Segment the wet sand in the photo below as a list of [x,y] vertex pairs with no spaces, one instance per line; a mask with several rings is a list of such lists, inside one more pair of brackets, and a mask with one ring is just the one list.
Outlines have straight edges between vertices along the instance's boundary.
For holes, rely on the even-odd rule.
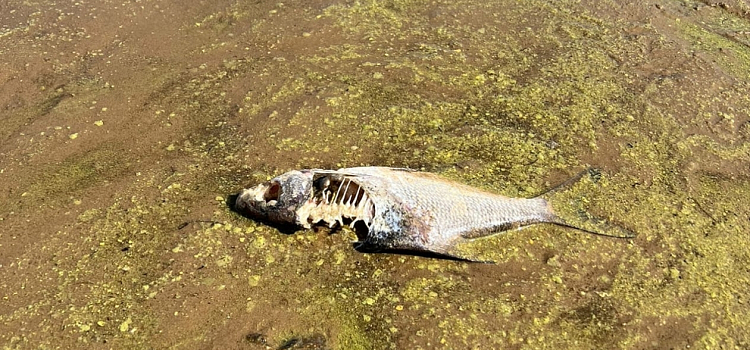
[[[493,1],[214,1],[30,2],[11,0],[0,4],[0,339],[3,348],[346,349],[596,349],[749,348],[750,215],[750,8],[744,1]],[[542,225],[481,240],[470,248],[498,264],[477,264],[392,254],[364,254],[351,249],[352,232],[318,229],[289,234],[231,212],[226,200],[243,188],[294,168],[335,168],[362,164],[417,168],[509,196],[532,196],[588,166],[600,169],[601,177],[570,190],[569,200],[638,232],[634,240],[601,239],[562,228]]]

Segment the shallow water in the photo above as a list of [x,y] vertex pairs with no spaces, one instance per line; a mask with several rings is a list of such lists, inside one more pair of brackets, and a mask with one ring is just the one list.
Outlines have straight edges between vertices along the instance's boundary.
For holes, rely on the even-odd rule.
[[[0,4],[0,341],[4,348],[266,348],[316,349],[509,348],[744,348],[750,346],[746,290],[750,287],[750,248],[743,239],[750,230],[750,26],[746,2],[672,1],[637,3],[573,1],[311,1],[298,3],[226,1],[27,2],[12,0]],[[303,231],[291,234],[243,218],[227,208],[226,199],[241,189],[293,168],[334,168],[361,165],[386,165],[421,169],[510,196],[531,196],[590,165],[601,170],[600,181],[574,187],[569,198],[639,233],[633,241],[603,239],[552,226],[539,226],[479,240],[470,248],[499,263],[492,265],[353,251],[351,232]]]

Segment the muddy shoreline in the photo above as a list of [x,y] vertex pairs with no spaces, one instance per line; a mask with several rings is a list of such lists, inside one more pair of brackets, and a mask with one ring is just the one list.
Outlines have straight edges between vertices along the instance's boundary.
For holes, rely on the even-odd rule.
[[[555,348],[742,348],[750,346],[746,291],[750,286],[750,248],[743,239],[750,227],[750,19],[746,1],[560,1],[433,2],[416,0],[272,2],[215,1],[29,2],[10,0],[0,5],[0,344],[9,349],[42,348],[308,349]],[[508,196],[531,196],[590,165],[601,170],[601,180],[571,193],[599,214],[628,224],[639,236],[627,244],[585,236],[554,227],[535,227],[482,240],[470,247],[499,263],[488,265],[388,254],[363,254],[351,249],[351,231],[304,230],[291,235],[235,214],[225,201],[241,189],[294,168],[335,168],[362,165],[394,166],[421,169]]]

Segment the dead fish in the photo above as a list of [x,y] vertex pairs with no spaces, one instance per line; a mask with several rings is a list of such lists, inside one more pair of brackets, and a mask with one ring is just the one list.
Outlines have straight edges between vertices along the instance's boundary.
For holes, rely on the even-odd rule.
[[584,172],[536,198],[510,198],[451,181],[430,173],[414,171],[407,169],[380,167],[356,167],[336,170],[309,169],[290,171],[256,187],[243,190],[236,198],[235,209],[249,217],[282,225],[293,225],[304,228],[322,224],[332,227],[339,225],[348,225],[354,229],[359,240],[355,245],[356,249],[364,251],[395,251],[418,252],[468,260],[472,259],[454,254],[454,248],[461,242],[541,223],[555,224],[598,235],[626,238],[634,237],[631,231],[587,215],[585,220],[560,217],[550,204],[550,197],[579,179],[588,172]]

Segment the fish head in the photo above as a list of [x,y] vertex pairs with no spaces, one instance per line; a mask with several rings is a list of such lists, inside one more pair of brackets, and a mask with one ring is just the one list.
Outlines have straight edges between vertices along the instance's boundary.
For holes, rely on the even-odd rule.
[[255,187],[243,190],[238,196],[235,203],[235,209],[252,218],[280,224],[297,224],[297,210],[309,201],[312,195],[313,172],[308,170],[295,171],[285,173]]

